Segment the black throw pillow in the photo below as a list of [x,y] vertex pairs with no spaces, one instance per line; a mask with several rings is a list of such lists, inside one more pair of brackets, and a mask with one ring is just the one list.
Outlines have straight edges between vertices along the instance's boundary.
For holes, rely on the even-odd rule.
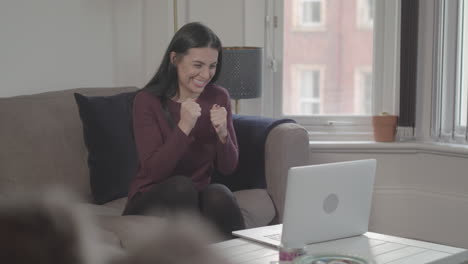
[[291,119],[277,119],[259,116],[237,115],[233,115],[232,118],[238,144],[239,152],[239,159],[237,169],[230,175],[223,175],[216,170],[213,176],[212,182],[221,183],[227,186],[231,191],[235,191],[248,189],[267,188],[265,172],[265,146],[267,137],[271,130],[277,126],[284,123],[296,123]]
[[96,96],[88,97],[75,92],[74,96],[79,109],[79,113],[83,126],[84,139],[88,152],[88,162],[91,190],[94,199],[97,204],[102,204],[123,197],[127,196],[129,185],[132,178],[136,172],[137,166],[137,153],[133,135],[132,114],[132,107],[136,91],[123,93],[111,96]]

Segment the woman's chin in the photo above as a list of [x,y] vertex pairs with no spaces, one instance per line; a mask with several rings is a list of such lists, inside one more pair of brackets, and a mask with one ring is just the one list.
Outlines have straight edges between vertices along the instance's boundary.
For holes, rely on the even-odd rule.
[[205,87],[205,86],[203,87],[194,87],[192,90],[192,94],[198,96],[204,91]]

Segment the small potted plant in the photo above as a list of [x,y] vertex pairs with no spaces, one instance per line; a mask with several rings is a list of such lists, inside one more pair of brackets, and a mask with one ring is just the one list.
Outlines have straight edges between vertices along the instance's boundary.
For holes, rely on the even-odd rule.
[[398,116],[394,115],[390,115],[388,112],[383,112],[379,114],[381,115],[376,115],[372,117],[372,121],[374,133],[374,138],[376,142],[391,142],[395,141],[396,130],[397,126]]

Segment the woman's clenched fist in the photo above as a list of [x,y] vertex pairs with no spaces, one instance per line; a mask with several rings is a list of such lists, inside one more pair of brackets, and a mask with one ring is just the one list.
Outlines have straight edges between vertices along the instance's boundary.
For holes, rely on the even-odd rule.
[[189,98],[187,99],[181,103],[180,116],[180,120],[178,124],[179,128],[187,135],[191,132],[201,114],[201,108],[199,104],[194,100],[196,99]]
[[226,142],[226,138],[228,133],[227,128],[227,112],[225,108],[220,106],[216,104],[214,104],[211,109],[210,112],[210,119],[213,126],[220,140],[224,143]]

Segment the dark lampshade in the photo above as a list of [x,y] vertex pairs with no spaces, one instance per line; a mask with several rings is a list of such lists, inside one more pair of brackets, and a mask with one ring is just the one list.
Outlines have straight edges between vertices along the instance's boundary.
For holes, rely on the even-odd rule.
[[262,80],[262,48],[256,47],[224,47],[222,55],[222,66],[220,74],[216,83],[217,84],[225,88],[229,91],[230,97],[235,100],[241,99],[256,98],[261,96]]

